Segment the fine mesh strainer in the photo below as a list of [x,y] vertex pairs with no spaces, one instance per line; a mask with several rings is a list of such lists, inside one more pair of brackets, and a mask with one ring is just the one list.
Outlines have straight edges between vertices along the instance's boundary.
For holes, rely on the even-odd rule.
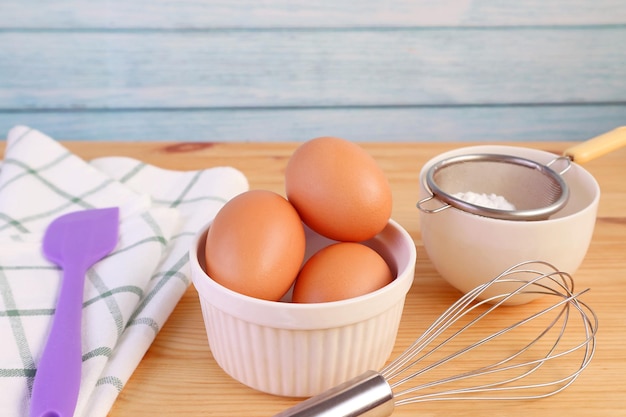
[[[475,214],[493,218],[509,220],[537,220],[546,219],[564,207],[569,197],[569,189],[562,176],[570,167],[572,161],[583,163],[626,145],[626,127],[620,127],[611,131],[572,147],[565,151],[563,156],[558,157],[546,164],[515,156],[499,154],[472,154],[450,157],[436,163],[426,172],[425,183],[432,194],[416,203],[418,208],[427,213],[436,213],[451,207]],[[467,193],[502,198],[514,206],[513,208],[467,200]],[[426,203],[434,199],[440,200],[444,204],[433,209],[427,208]],[[559,172],[551,167],[558,161],[562,161],[564,166]]]

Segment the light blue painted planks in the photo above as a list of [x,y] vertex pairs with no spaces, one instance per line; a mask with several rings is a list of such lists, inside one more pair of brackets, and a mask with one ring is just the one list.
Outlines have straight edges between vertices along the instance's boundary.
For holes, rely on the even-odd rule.
[[214,28],[278,28],[380,27],[503,26],[606,25],[626,23],[626,4],[621,0],[370,0],[317,0],[313,1],[291,0],[118,0],[96,1],[72,0],[1,0],[0,5],[0,28],[58,28],[63,29],[86,28],[142,28],[165,29]]
[[359,142],[376,141],[450,141],[583,140],[612,129],[626,120],[626,106],[614,105],[585,105],[581,106],[519,106],[392,108],[264,109],[167,110],[34,112],[0,113],[0,138],[16,123],[26,124],[44,131],[57,138],[69,140],[198,141],[303,141],[320,135],[337,135]]
[[533,29],[487,30],[483,29],[399,30],[266,31],[152,32],[75,33],[0,33],[0,43],[5,51],[0,57],[0,109],[220,108],[239,107],[387,106],[561,103],[617,103],[626,101],[626,49],[616,50],[614,45],[626,45],[626,26],[596,29]]
[[622,0],[395,0],[319,0],[310,2],[286,0],[109,0],[100,3],[77,0],[1,0],[0,5],[0,136],[14,124],[26,123],[63,139],[106,140],[302,140],[322,134],[334,134],[358,140],[581,140],[626,122],[626,3]]

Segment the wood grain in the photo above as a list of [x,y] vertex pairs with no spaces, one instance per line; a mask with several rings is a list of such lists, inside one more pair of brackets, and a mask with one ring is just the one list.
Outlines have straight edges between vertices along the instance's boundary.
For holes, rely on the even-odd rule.
[[0,133],[19,123],[39,128],[61,138],[89,140],[176,140],[180,137],[219,141],[286,141],[317,136],[319,131],[366,141],[388,140],[421,141],[414,126],[426,126],[425,140],[564,140],[581,139],[623,124],[626,107],[626,55],[621,45],[626,44],[626,3],[619,0],[479,1],[464,0],[320,1],[312,2],[224,0],[113,0],[98,3],[66,0],[56,2],[7,0],[0,2]]
[[613,53],[614,44],[626,44],[626,27],[608,27],[601,30],[573,29],[512,29],[496,32],[484,29],[451,30],[329,31],[293,31],[288,36],[282,31],[155,32],[147,33],[112,32],[108,33],[0,33],[0,43],[4,50],[0,63],[0,110],[65,109],[205,109],[236,108],[416,106],[623,103],[626,92],[626,54]]
[[443,141],[509,141],[584,140],[610,130],[626,121],[626,106],[617,105],[541,106],[529,106],[404,108],[248,109],[189,110],[185,111],[168,110],[118,111],[27,111],[0,113],[0,132],[5,132],[16,124],[24,124],[40,130],[53,137],[65,140],[169,141],[178,140],[187,142],[210,141],[222,142],[239,141],[253,142],[302,141],[318,136],[333,135],[360,142],[385,141],[408,142]]
[[[511,417],[567,415],[573,417],[622,417],[626,408],[626,358],[622,352],[626,341],[626,258],[623,253],[626,246],[626,165],[626,148],[587,163],[585,167],[599,182],[602,192],[596,228],[586,259],[575,275],[578,288],[591,287],[585,299],[597,312],[600,322],[597,350],[591,365],[572,386],[556,396],[537,401],[456,403],[450,402],[416,404],[397,409],[393,416],[448,416],[505,415]],[[135,416],[270,416],[297,402],[293,399],[281,398],[257,392],[238,383],[222,372],[209,351],[196,292],[190,287],[117,400],[109,417]],[[377,161],[388,176],[394,196],[393,217],[413,236],[418,252],[414,285],[408,295],[393,357],[397,356],[431,320],[458,297],[458,293],[439,277],[425,254],[415,205],[419,171],[427,160],[443,152],[462,145],[458,143],[370,143],[362,145]],[[109,155],[123,155],[141,159],[148,163],[171,169],[198,169],[228,164],[239,169],[249,178],[251,187],[269,189],[283,193],[283,169],[297,143],[172,143],[66,142],[69,148],[86,159]],[[522,143],[522,145],[559,153],[573,143],[565,142]]]
[[245,0],[178,0],[174,3],[170,0],[110,0],[93,4],[72,0],[59,0],[52,2],[41,0],[4,0],[0,5],[0,28],[60,28],[65,29],[94,28],[155,28],[159,29],[204,28],[276,28],[377,27],[400,27],[558,25],[594,25],[623,24],[626,20],[626,8],[621,0],[598,0],[591,2],[584,0],[526,0],[522,2],[506,0],[484,1],[458,0],[393,0],[382,2],[375,0],[318,0],[313,2],[282,0],[263,1]]

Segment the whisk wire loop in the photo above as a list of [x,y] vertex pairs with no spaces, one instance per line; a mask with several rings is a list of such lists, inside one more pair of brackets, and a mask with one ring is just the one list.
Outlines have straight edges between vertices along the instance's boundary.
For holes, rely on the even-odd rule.
[[[560,391],[573,382],[588,364],[595,351],[595,335],[597,328],[597,318],[594,312],[578,298],[589,290],[573,293],[574,283],[570,275],[557,270],[550,264],[543,262],[525,262],[508,269],[497,277],[463,296],[447,310],[399,357],[380,372],[393,389],[397,405],[433,400],[454,399],[471,395],[473,399],[506,399],[541,398]],[[418,384],[413,382],[419,377],[444,365],[553,312],[556,314],[539,332],[514,352],[493,363],[468,371]],[[429,358],[442,351],[458,337],[485,317],[519,294],[538,293],[559,297],[558,301],[549,306],[488,335],[452,353],[444,353],[442,357],[413,370]],[[527,384],[515,384],[526,378],[551,362],[577,352],[583,349],[581,363],[574,371],[566,375]],[[435,393],[429,392],[411,397],[407,396],[424,390],[472,379],[478,379],[497,374],[508,375],[516,370],[520,372],[496,381],[489,381],[470,387],[448,389]],[[584,337],[581,341],[561,351],[557,350],[563,342],[566,332],[571,325],[571,314],[580,314]],[[477,302],[483,291],[497,283],[516,284],[516,289]],[[523,358],[531,350],[543,348],[545,352],[533,359]],[[447,335],[456,323],[473,314],[468,321]],[[544,272],[528,267],[531,263],[535,266],[547,267],[550,271]],[[545,391],[523,395],[524,391],[537,390],[545,387]],[[408,382],[413,385],[400,391],[395,391]],[[506,396],[500,393],[516,391],[515,396]],[[547,338],[553,332],[552,339]],[[535,278],[529,279],[529,274]]]
[[[486,311],[477,317],[473,321],[457,331],[450,339],[458,335],[483,317],[511,299],[516,294],[512,293],[501,294],[482,301],[471,306],[485,289],[497,282],[510,282],[519,283],[523,285],[516,291],[521,292],[531,285],[537,285],[545,291],[557,291],[547,285],[543,285],[538,281],[549,277],[570,295],[573,288],[573,281],[570,276],[558,271],[551,273],[541,273],[535,270],[517,268],[526,264],[525,262],[512,267],[508,269],[489,282],[478,286],[464,295],[435,320],[427,330],[413,342],[411,346],[395,360],[380,372],[389,379],[417,363],[420,359],[415,359],[415,355],[462,317],[483,305],[488,304],[500,299],[500,301],[494,304]],[[512,273],[530,273],[539,275],[532,280],[526,281],[514,280],[508,277]],[[555,274],[563,279],[561,283],[549,276]],[[535,262],[540,264],[552,266],[544,262]],[[431,351],[437,350],[433,348]]]
[[[597,324],[588,319],[586,326],[587,338],[576,345],[565,351],[554,354],[559,340],[563,337],[566,329],[565,323],[562,324],[554,344],[544,357],[520,363],[504,366],[523,354],[542,338],[551,328],[557,324],[560,317],[569,314],[569,308],[562,311],[558,315],[546,329],[517,352],[493,364],[477,369],[449,377],[419,385],[395,393],[396,398],[424,389],[479,376],[505,372],[520,368],[533,367],[511,378],[468,388],[444,391],[433,394],[427,394],[415,399],[397,401],[396,405],[429,400],[453,394],[486,392],[493,391],[517,390],[550,386],[562,383],[571,384],[584,368],[593,355],[594,345],[588,345],[594,333],[590,331]],[[583,346],[586,350],[582,366],[572,374],[559,379],[531,385],[503,386],[522,379],[536,371],[548,361],[560,358],[576,351]],[[564,299],[560,303],[497,332],[453,354],[441,359],[435,363],[414,373],[391,385],[393,389],[425,372],[443,364],[505,333],[514,329],[518,326],[535,318],[559,306],[570,302],[587,291],[585,290]],[[561,387],[557,391],[526,397],[516,396],[517,399],[528,398],[537,398],[550,395],[559,391],[565,387]],[[446,342],[442,342],[435,350]],[[496,399],[505,399],[501,396]]]

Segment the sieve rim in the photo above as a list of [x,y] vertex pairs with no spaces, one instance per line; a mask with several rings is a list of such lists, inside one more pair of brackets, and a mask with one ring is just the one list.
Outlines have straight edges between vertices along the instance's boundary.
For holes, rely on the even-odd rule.
[[[569,197],[569,189],[565,181],[559,173],[543,163],[514,155],[490,153],[475,153],[449,157],[439,161],[432,165],[426,173],[425,182],[432,196],[449,205],[460,210],[485,217],[507,220],[544,220],[564,207]],[[436,173],[455,164],[471,162],[486,162],[511,163],[540,171],[544,175],[550,176],[557,184],[561,191],[559,198],[552,203],[543,207],[520,210],[507,210],[481,206],[465,201],[446,192],[439,187],[434,179]]]

